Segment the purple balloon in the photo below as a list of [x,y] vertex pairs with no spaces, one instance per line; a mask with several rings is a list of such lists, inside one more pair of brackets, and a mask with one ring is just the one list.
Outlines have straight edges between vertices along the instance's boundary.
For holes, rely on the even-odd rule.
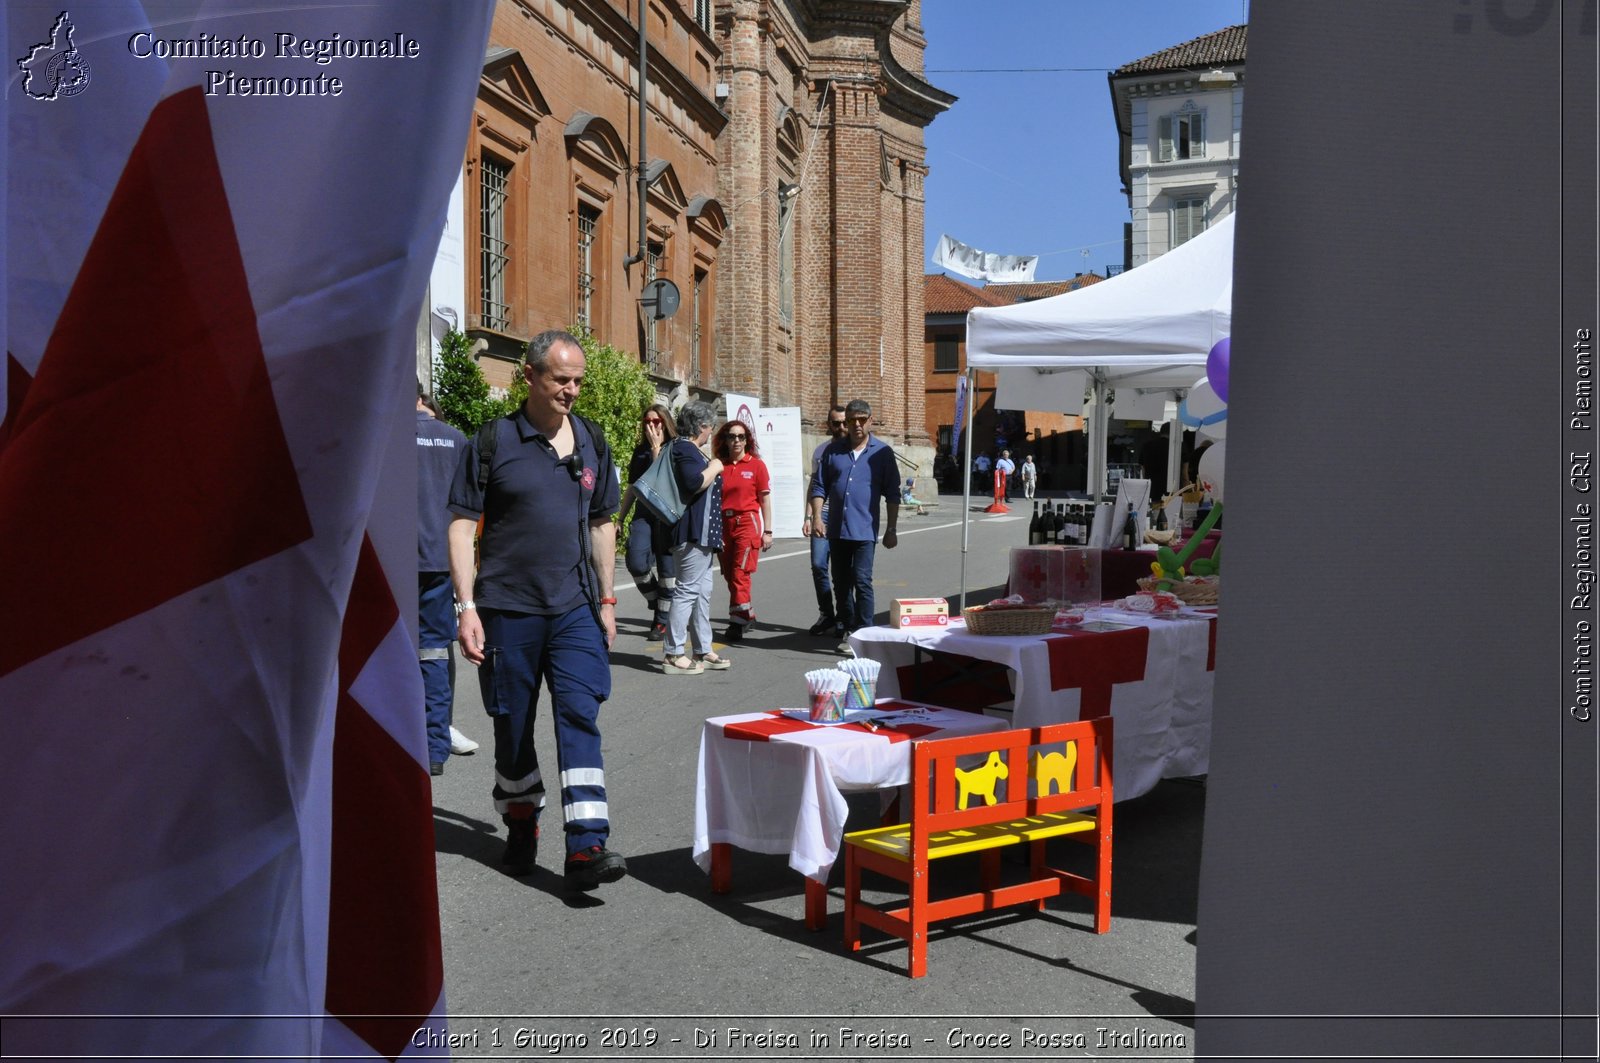
[[1210,349],[1207,361],[1207,377],[1212,388],[1223,402],[1228,402],[1228,385],[1230,350],[1230,338],[1222,338]]

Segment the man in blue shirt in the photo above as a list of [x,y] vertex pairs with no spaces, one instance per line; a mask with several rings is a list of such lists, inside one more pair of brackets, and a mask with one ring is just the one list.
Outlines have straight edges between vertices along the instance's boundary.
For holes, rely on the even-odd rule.
[[[813,473],[809,491],[811,535],[828,539],[835,598],[835,616],[844,630],[839,652],[850,653],[849,632],[872,625],[875,611],[872,584],[872,568],[879,527],[879,498],[887,504],[887,521],[883,531],[883,546],[891,550],[897,545],[896,528],[899,504],[899,474],[893,449],[868,433],[872,419],[871,406],[858,398],[845,406],[846,435],[827,445]],[[831,514],[824,528],[821,513],[825,501]]]
[[[584,379],[585,359],[578,340],[566,332],[546,331],[530,341],[523,372],[530,388],[527,400],[513,415],[490,422],[468,445],[450,492],[449,558],[458,604],[462,656],[479,668],[484,707],[494,721],[495,769],[494,804],[509,828],[504,861],[515,875],[534,871],[539,818],[546,792],[534,746],[534,715],[541,684],[550,686],[567,856],[565,871],[568,886],[584,891],[625,876],[625,858],[608,850],[609,816],[597,713],[612,690],[608,651],[615,636],[613,581],[618,478],[600,428],[571,413]],[[480,515],[484,521],[476,573],[473,562],[474,531]]]
[[[828,439],[815,448],[808,470],[806,513],[801,529],[802,533],[811,542],[810,557],[813,582],[819,609],[818,619],[807,631],[813,636],[830,635],[836,640],[842,637],[842,627],[836,616],[829,575],[829,550],[827,537],[813,535],[814,524],[810,515],[809,498],[810,476],[814,476],[829,445],[844,438],[846,434],[845,406],[836,404],[830,408],[827,418]],[[825,534],[828,512],[826,500],[824,500],[821,516]]]
[[997,477],[996,486],[996,497],[997,501],[1001,499],[1002,494],[1005,501],[1011,500],[1015,467],[1011,459],[1009,450],[1002,450],[995,467]]

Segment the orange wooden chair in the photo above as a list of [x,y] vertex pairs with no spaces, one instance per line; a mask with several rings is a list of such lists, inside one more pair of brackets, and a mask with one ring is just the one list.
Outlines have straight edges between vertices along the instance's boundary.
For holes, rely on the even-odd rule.
[[[1042,911],[1047,898],[1072,891],[1094,899],[1096,933],[1110,930],[1112,830],[1112,719],[1108,718],[919,742],[913,747],[910,823],[853,832],[846,836],[845,941],[850,950],[859,949],[862,923],[909,942],[908,974],[913,978],[925,975],[928,928],[930,923],[1029,902]],[[981,851],[980,891],[937,900],[929,900],[929,865],[940,858]],[[1045,840],[1068,835],[1095,847],[1095,870],[1090,878],[1046,866]],[[860,899],[862,869],[870,869],[905,883],[910,896],[905,906],[889,909],[870,905]],[[1000,848],[1025,842],[1030,845],[1029,877],[1018,884],[1001,886]],[[983,766],[963,769],[957,760],[975,755],[989,754]]]

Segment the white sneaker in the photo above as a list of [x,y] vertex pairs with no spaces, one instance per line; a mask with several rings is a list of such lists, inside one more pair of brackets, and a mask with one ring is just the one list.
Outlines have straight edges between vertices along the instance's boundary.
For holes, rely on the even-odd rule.
[[468,755],[479,749],[479,743],[467,737],[452,725],[450,729],[451,751],[452,755]]

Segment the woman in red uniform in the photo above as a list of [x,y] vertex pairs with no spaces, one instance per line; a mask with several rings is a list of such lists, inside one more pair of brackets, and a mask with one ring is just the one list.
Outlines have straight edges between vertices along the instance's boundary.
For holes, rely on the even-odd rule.
[[734,419],[723,425],[714,437],[714,453],[723,463],[722,486],[723,544],[720,557],[722,575],[729,591],[729,626],[723,637],[729,643],[741,641],[746,628],[755,621],[751,592],[751,577],[756,569],[760,553],[770,549],[772,541],[769,474],[747,425]]

